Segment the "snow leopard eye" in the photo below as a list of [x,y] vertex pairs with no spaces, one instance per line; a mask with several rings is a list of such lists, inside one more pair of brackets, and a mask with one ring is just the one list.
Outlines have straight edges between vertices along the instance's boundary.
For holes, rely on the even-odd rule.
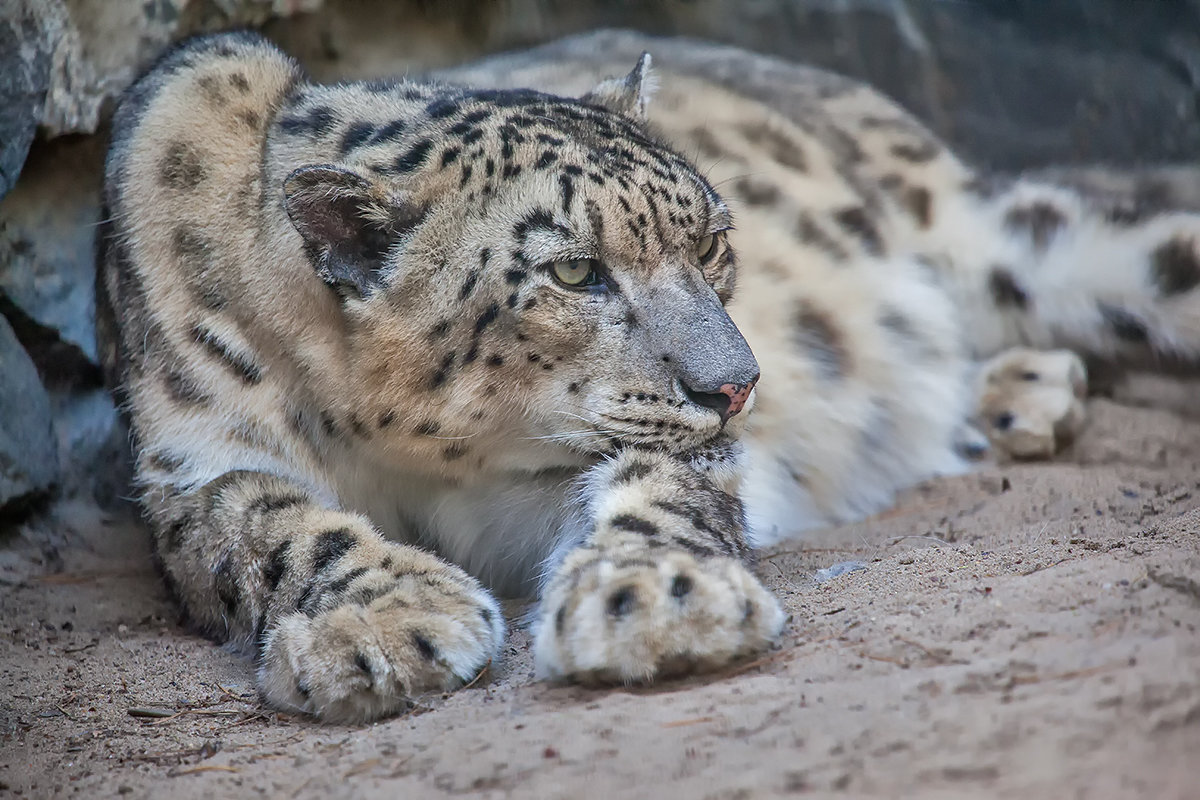
[[701,264],[705,264],[709,262],[716,253],[718,241],[718,236],[715,234],[708,234],[697,239],[695,252]]
[[569,288],[579,288],[597,285],[601,283],[597,262],[592,259],[573,259],[575,260],[557,261],[550,264],[550,270],[555,279],[561,284]]

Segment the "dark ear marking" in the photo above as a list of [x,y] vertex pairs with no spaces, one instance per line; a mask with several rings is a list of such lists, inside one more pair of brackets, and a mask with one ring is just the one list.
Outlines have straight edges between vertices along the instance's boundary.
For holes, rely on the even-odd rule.
[[582,102],[598,106],[631,119],[636,122],[643,123],[647,120],[646,110],[655,85],[650,71],[651,59],[649,52],[643,52],[634,68],[624,78],[611,78],[602,82],[581,98]]
[[307,253],[322,280],[341,292],[363,298],[381,284],[388,251],[399,237],[419,225],[427,210],[387,195],[382,187],[359,174],[333,165],[311,165],[296,169],[285,180],[283,186],[285,209],[291,222],[304,239]]

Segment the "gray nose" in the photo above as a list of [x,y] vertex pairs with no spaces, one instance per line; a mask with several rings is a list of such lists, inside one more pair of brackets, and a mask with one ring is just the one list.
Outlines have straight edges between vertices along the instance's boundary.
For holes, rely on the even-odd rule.
[[[741,411],[759,376],[759,366],[749,346],[711,288],[697,279],[694,285],[677,285],[667,290],[675,295],[666,303],[670,310],[655,317],[649,326],[653,343],[669,356],[670,371],[687,398],[696,405],[717,411],[724,422]],[[659,302],[667,301],[667,296],[660,296]]]
[[687,397],[694,404],[717,411],[724,422],[742,410],[760,374],[757,362],[747,343],[724,310],[710,311],[687,327],[683,342],[676,344],[677,378]]

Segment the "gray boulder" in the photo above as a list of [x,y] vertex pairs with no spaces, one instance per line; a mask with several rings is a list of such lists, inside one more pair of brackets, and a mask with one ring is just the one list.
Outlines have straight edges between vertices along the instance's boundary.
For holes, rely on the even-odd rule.
[[103,142],[97,137],[67,137],[39,145],[30,156],[19,185],[0,202],[0,292],[36,323],[46,328],[93,360],[96,356],[94,326],[94,235],[99,218]]
[[0,0],[0,199],[12,188],[22,167],[42,115],[49,83],[52,44],[46,35],[44,17],[29,3],[19,0]]
[[0,449],[0,515],[12,514],[48,492],[58,480],[59,466],[49,397],[41,384],[37,370],[27,355],[4,317],[0,317]]

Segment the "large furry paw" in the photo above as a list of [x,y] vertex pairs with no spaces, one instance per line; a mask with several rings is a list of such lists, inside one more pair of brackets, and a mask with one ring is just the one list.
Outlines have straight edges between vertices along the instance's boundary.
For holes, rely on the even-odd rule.
[[403,711],[415,695],[425,691],[447,691],[473,678],[495,657],[504,635],[504,621],[496,601],[464,572],[429,557],[437,571],[399,575],[394,589],[364,605],[347,603],[311,616],[299,612],[283,618],[268,633],[263,645],[258,681],[267,702],[275,707],[311,713],[326,721],[348,723],[368,721]]
[[713,669],[767,648],[780,633],[786,618],[776,599],[737,559],[721,556],[699,558],[681,550],[655,548],[618,554],[582,547],[569,555],[545,592],[535,633],[534,654],[538,677],[574,680],[584,684],[638,682]]
[[982,366],[977,383],[977,417],[980,428],[985,432],[998,455],[1022,459],[1049,458],[1075,437],[1085,422],[1084,400],[1087,390],[1086,370],[1079,356],[1067,350],[1041,351],[1015,347],[995,356]]

